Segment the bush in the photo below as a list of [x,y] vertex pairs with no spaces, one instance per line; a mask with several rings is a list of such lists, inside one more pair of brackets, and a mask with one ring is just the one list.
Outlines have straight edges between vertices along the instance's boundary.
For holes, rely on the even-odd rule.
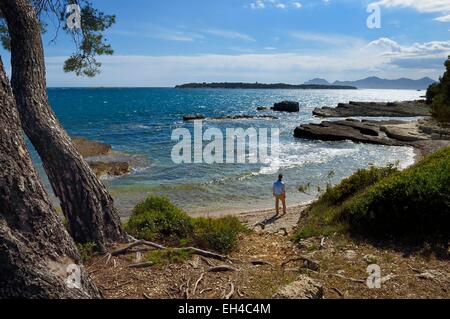
[[230,253],[236,246],[238,234],[247,230],[236,217],[229,216],[215,219],[209,218],[192,218],[182,210],[171,203],[169,199],[153,196],[151,196],[135,208],[132,215],[125,225],[125,230],[136,238],[161,242],[167,245],[171,245],[185,247],[189,245],[196,246],[206,249],[211,249],[221,253]]
[[350,178],[345,180],[339,185],[329,190],[307,210],[309,215],[305,224],[301,226],[294,236],[294,241],[310,236],[328,235],[334,232],[349,233],[380,238],[385,237],[393,237],[400,239],[420,241],[441,237],[448,238],[450,234],[450,148],[446,148],[423,160],[405,171],[397,172],[390,167],[383,169],[372,169],[358,172]]
[[192,219],[183,211],[171,203],[169,199],[161,197],[151,196],[144,201],[136,206],[131,216],[125,226],[126,231],[137,238],[153,241],[163,241],[170,244],[179,245],[181,241],[192,233],[193,229]]
[[432,235],[444,235],[448,237],[450,233],[450,147],[436,153],[410,168],[402,172],[383,179],[356,197],[344,212],[344,218],[348,218],[351,229],[375,235],[385,234],[394,236],[422,238]]
[[351,176],[345,179],[339,184],[333,187],[329,186],[325,192],[306,210],[307,217],[306,222],[302,224],[294,235],[292,240],[297,241],[306,238],[318,236],[327,236],[337,232],[343,233],[348,229],[348,225],[342,220],[341,215],[346,206],[356,194],[363,191],[368,187],[374,184],[382,179],[398,171],[392,164],[384,168],[370,167],[372,168],[359,170]]
[[246,229],[236,217],[229,216],[217,219],[198,218],[194,219],[194,241],[199,247],[210,248],[223,253],[228,253],[236,248],[238,234],[246,231]]

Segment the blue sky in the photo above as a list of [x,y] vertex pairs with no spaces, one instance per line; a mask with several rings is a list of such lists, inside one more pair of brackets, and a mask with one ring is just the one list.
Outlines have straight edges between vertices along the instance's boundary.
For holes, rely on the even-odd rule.
[[374,1],[344,0],[131,0],[93,0],[94,6],[117,16],[117,24],[107,32],[107,37],[115,50],[115,56],[102,58],[103,64],[102,74],[93,79],[82,78],[62,72],[62,61],[70,54],[73,47],[69,39],[62,36],[53,44],[49,43],[54,34],[51,29],[44,39],[47,61],[49,86],[169,86],[186,82],[220,81],[277,82],[301,83],[315,77],[323,77],[329,80],[351,80],[373,75],[390,78],[408,77],[415,78],[426,76],[437,78],[443,71],[442,63],[450,52],[450,0],[381,0],[376,2],[381,10],[381,29],[369,29],[365,23],[368,17],[367,6]]

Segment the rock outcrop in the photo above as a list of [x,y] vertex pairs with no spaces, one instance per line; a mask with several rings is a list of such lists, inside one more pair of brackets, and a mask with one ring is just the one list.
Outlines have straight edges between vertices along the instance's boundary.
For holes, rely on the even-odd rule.
[[272,109],[273,111],[280,112],[284,112],[295,113],[300,111],[300,106],[298,102],[288,101],[282,101],[284,102],[276,103],[275,103],[273,108]]
[[114,159],[114,153],[111,145],[95,141],[88,140],[83,138],[72,138],[72,141],[77,149],[89,165],[97,177],[112,176],[121,176],[127,174],[131,171],[131,164],[122,160],[119,161]]
[[111,145],[106,144],[95,141],[88,140],[84,138],[72,138],[72,141],[74,145],[83,157],[86,158],[90,157],[108,155],[112,150],[112,149]]
[[116,161],[109,162],[93,161],[88,161],[88,163],[96,175],[100,177],[101,176],[120,176],[128,174],[131,170],[131,166],[130,164],[126,162]]
[[349,117],[354,116],[377,117],[403,117],[426,116],[430,116],[430,109],[422,99],[417,101],[391,102],[387,103],[371,102],[350,102],[347,104],[341,103],[335,108],[326,107],[320,108],[316,108],[313,112],[314,115],[321,117]]
[[404,143],[390,139],[384,136],[381,131],[381,127],[384,125],[393,125],[407,122],[393,121],[386,121],[380,122],[351,120],[347,120],[332,122],[326,121],[319,124],[307,124],[299,126],[295,129],[294,136],[298,138],[317,139],[327,141],[339,141],[350,140],[355,142],[395,146],[404,145]]
[[306,276],[301,275],[296,281],[282,288],[276,293],[271,297],[274,299],[323,299],[324,294],[322,285],[316,281]]
[[206,117],[204,115],[200,114],[188,114],[190,115],[185,115],[183,118],[184,121],[189,121],[200,120],[204,120]]

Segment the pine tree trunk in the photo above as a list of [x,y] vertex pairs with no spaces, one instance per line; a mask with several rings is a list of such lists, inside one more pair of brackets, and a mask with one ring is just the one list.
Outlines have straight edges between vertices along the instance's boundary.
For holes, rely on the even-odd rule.
[[28,0],[1,0],[0,8],[7,22],[11,40],[12,86],[23,129],[40,156],[53,189],[60,201],[62,209],[68,221],[71,234],[75,241],[82,243],[91,242],[96,243],[98,249],[104,250],[107,245],[114,242],[127,240],[127,236],[123,229],[119,216],[113,204],[113,200],[105,188],[73,145],[70,138],[58,121],[49,104],[46,87],[44,55],[39,22],[35,12]]
[[81,269],[81,284],[80,289],[70,289],[65,282],[67,278],[67,266],[71,264],[78,264],[80,260],[74,243],[58,218],[56,212],[51,204],[35,171],[23,139],[19,118],[10,86],[0,58],[0,238],[0,298],[91,298],[100,297],[98,290],[87,276],[85,271]]

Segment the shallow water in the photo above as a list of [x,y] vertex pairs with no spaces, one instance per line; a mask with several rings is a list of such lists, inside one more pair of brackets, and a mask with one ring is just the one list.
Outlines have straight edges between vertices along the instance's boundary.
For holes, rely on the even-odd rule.
[[[398,161],[403,168],[413,163],[414,154],[412,148],[356,144],[351,142],[328,142],[301,140],[293,138],[293,131],[299,124],[320,121],[312,116],[312,109],[319,106],[334,106],[338,103],[352,100],[377,101],[418,99],[423,92],[400,90],[186,90],[159,88],[117,88],[113,89],[49,89],[50,102],[62,124],[71,135],[100,141],[112,145],[114,150],[134,155],[134,169],[132,173],[123,177],[104,180],[122,213],[125,217],[135,204],[150,193],[167,196],[188,211],[209,214],[230,210],[239,211],[272,206],[271,185],[280,171],[285,175],[290,204],[311,200],[317,193],[316,186],[324,187],[328,182],[335,183],[359,169],[371,165],[384,165]],[[256,111],[257,106],[271,105],[282,100],[300,101],[301,110],[299,114],[275,114],[279,120],[206,121],[203,128],[217,127],[224,132],[227,127],[280,128],[280,158],[265,164],[174,164],[171,159],[171,151],[176,142],[171,140],[172,129],[185,127],[192,131],[193,124],[182,122],[183,115],[197,113],[213,116],[248,114],[260,115],[265,113]],[[297,192],[298,187],[307,183],[314,185],[310,196]],[[40,173],[44,175],[38,159],[34,151],[33,157]],[[45,181],[46,187],[50,191],[49,183]],[[332,170],[332,178],[327,177]]]

